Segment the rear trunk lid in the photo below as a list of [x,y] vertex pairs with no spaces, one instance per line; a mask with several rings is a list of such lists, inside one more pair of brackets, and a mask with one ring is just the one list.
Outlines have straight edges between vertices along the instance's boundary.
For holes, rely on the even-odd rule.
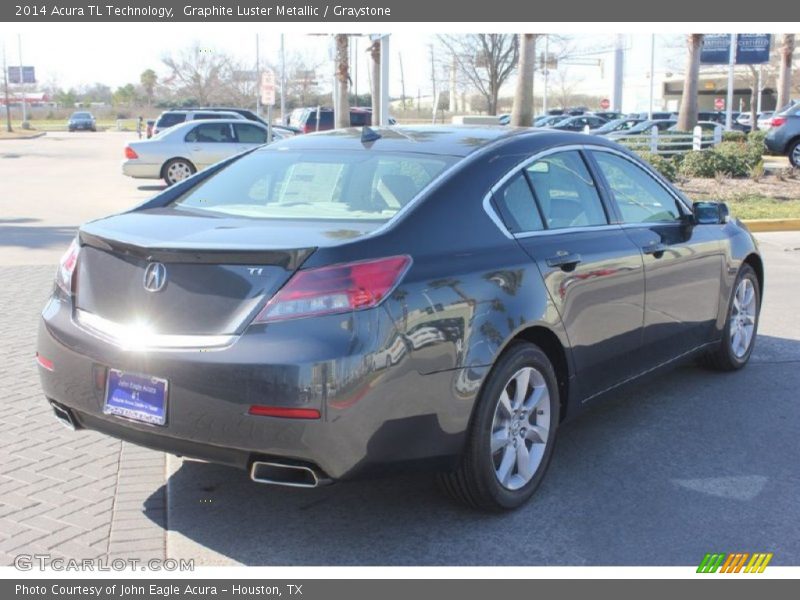
[[[287,223],[201,215],[173,209],[161,208],[123,214],[87,224],[80,231],[81,253],[78,261],[75,304],[77,310],[121,327],[146,328],[149,333],[160,335],[232,335],[241,333],[264,302],[274,294],[321,244],[331,244],[331,230],[341,237],[342,225],[315,222]],[[352,230],[352,238],[367,232]]]

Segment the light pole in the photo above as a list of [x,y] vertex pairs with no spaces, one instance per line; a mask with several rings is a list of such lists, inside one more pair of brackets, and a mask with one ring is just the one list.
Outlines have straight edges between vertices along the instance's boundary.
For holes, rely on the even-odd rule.
[[4,88],[5,99],[6,119],[6,127],[8,132],[12,132],[12,128],[11,124],[10,113],[9,92],[8,88],[7,65],[6,58],[5,41],[3,41],[3,66]]
[[732,126],[732,109],[734,93],[734,86],[735,82],[734,77],[734,73],[736,58],[736,54],[738,39],[737,34],[733,33],[730,37],[729,62],[728,79],[728,84],[726,104],[726,113],[725,126],[726,130],[730,130]]
[[20,84],[22,92],[21,102],[22,108],[22,115],[23,129],[25,124],[27,121],[27,111],[25,93],[24,79],[23,72],[22,49],[21,38],[21,34],[18,34],[19,65]]

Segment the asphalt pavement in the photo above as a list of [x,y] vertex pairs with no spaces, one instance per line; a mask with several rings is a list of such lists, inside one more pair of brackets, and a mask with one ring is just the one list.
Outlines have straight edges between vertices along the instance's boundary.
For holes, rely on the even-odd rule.
[[[800,444],[798,440],[800,372],[800,325],[796,317],[800,290],[800,233],[759,234],[766,265],[766,287],[760,332],[750,365],[742,371],[722,375],[689,365],[625,389],[562,428],[549,474],[532,502],[515,513],[488,516],[455,506],[439,493],[432,475],[416,475],[340,484],[313,490],[286,489],[253,484],[242,471],[167,457],[165,474],[162,454],[114,442],[91,432],[62,432],[49,415],[35,378],[33,329],[56,262],[81,222],[130,207],[160,190],[160,183],[129,180],[118,172],[124,144],[132,134],[106,133],[51,134],[37,140],[0,142],[0,268],[5,284],[0,292],[2,345],[0,427],[12,427],[17,440],[0,443],[0,557],[7,561],[16,553],[36,548],[77,557],[141,552],[196,560],[197,564],[307,565],[696,565],[707,552],[774,552],[773,565],[800,565]],[[47,494],[57,480],[66,492]],[[80,484],[95,486],[83,493]]]

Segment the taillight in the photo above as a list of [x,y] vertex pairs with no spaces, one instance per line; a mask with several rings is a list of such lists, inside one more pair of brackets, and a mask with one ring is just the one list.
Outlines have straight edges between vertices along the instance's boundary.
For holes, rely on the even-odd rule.
[[56,285],[69,296],[72,292],[72,280],[76,265],[80,249],[77,237],[71,243],[68,249],[61,259],[56,274]]
[[411,264],[411,258],[407,256],[396,256],[387,258],[336,265],[299,271],[288,282],[267,304],[253,322],[261,323],[303,317],[346,312],[370,308],[378,305],[396,286]]
[[774,117],[771,121],[770,123],[771,127],[777,127],[781,126],[786,123],[786,117],[778,116],[780,117]]
[[124,151],[126,159],[137,159],[138,157],[137,153],[129,146],[126,146]]

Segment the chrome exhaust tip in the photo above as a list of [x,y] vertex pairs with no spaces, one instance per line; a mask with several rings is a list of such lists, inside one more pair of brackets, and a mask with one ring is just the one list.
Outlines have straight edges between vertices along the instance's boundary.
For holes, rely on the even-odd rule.
[[253,482],[267,484],[303,488],[313,488],[331,483],[331,479],[321,476],[313,467],[264,461],[254,461],[251,466],[250,477]]
[[53,409],[55,416],[61,424],[75,432],[79,427],[70,411],[66,408],[50,400],[50,404]]

